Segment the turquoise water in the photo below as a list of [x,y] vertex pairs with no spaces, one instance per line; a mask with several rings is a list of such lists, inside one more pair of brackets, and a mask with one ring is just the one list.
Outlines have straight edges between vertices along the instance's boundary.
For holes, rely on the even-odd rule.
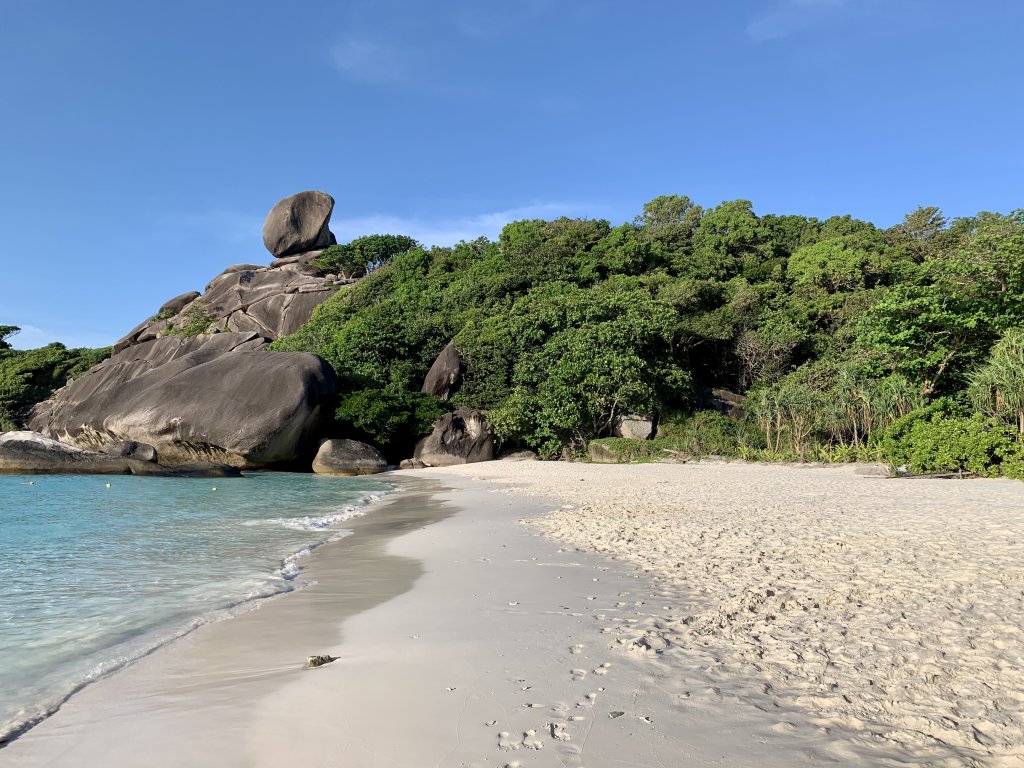
[[345,523],[394,486],[382,480],[278,473],[256,473],[243,478],[194,479],[117,476],[0,476],[0,742],[44,717],[82,685],[245,602],[296,588],[302,583],[301,562],[313,547],[346,534]]

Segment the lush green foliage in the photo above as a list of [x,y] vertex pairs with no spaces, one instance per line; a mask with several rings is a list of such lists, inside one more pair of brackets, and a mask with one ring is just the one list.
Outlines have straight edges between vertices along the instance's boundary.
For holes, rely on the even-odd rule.
[[1016,431],[1001,420],[976,413],[968,415],[960,408],[946,400],[941,400],[930,406],[917,410],[898,420],[886,431],[881,443],[882,453],[891,464],[904,467],[915,473],[944,473],[967,472],[981,476],[997,476],[1024,477],[1024,444],[1019,439]]
[[[440,349],[453,338],[465,364],[464,381],[452,404],[485,408],[504,446],[526,445],[548,458],[578,452],[588,440],[609,436],[623,414],[688,414],[699,410],[703,392],[720,387],[749,395],[743,437],[724,438],[725,423],[703,424],[690,435],[709,435],[707,452],[806,458],[877,456],[880,438],[893,423],[936,398],[971,390],[981,413],[1019,429],[1018,332],[1024,325],[1024,213],[988,214],[947,222],[936,208],[919,208],[887,231],[847,216],[821,220],[798,216],[757,215],[748,201],[731,201],[707,210],[680,196],[663,196],[649,202],[634,221],[613,228],[607,221],[581,219],[525,220],[508,224],[497,242],[482,239],[448,248],[424,249],[396,236],[376,236],[377,269],[318,308],[310,324],[274,347],[321,353],[339,372],[346,388],[338,416],[380,442],[422,424],[410,400]],[[357,270],[366,255],[357,241],[337,248]],[[375,398],[406,405],[378,409]]]
[[0,431],[10,431],[18,428],[32,406],[48,397],[56,389],[64,385],[69,379],[77,377],[110,354],[110,349],[68,349],[58,342],[35,350],[14,350],[3,340],[19,330],[14,326],[0,327]]
[[408,251],[418,245],[411,237],[391,235],[372,235],[359,238],[347,244],[328,246],[312,263],[328,273],[332,273],[344,278],[360,277],[389,262],[394,256]]

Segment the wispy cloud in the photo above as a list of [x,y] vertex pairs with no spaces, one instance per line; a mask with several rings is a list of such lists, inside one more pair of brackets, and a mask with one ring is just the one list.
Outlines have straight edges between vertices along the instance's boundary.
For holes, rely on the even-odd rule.
[[332,50],[333,63],[340,74],[345,77],[356,81],[375,85],[400,82],[408,78],[411,73],[410,60],[407,52],[378,42],[368,38],[350,37],[339,42]]
[[783,38],[808,28],[832,16],[838,11],[853,4],[854,0],[779,0],[767,10],[752,19],[747,26],[747,34],[756,41],[764,41]]
[[595,207],[578,204],[549,202],[531,205],[501,211],[438,219],[384,215],[346,218],[333,218],[330,225],[339,242],[346,242],[363,235],[384,233],[409,235],[428,247],[434,245],[443,246],[452,245],[460,241],[472,241],[484,235],[495,240],[502,229],[508,222],[530,218],[556,218],[560,216],[578,216]]

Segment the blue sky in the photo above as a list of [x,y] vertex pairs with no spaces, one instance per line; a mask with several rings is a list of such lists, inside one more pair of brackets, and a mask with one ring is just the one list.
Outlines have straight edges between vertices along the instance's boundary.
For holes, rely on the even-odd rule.
[[259,232],[265,212],[280,198],[303,189],[323,189],[337,199],[332,227],[341,240],[383,230],[438,244],[497,233],[509,219],[566,215],[630,221],[646,201],[660,194],[687,194],[705,206],[736,198],[751,199],[757,213],[852,214],[888,227],[918,205],[938,205],[950,216],[1024,207],[1023,3],[938,0],[726,0],[722,2],[468,1],[279,2],[0,0],[0,322],[24,328],[15,345],[30,348],[56,339],[72,346],[110,344],[176,294],[202,287],[230,263],[268,263]]

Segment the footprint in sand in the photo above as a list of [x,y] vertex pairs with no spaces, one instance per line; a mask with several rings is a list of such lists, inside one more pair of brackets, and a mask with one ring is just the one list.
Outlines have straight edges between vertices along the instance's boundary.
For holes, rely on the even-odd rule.
[[547,726],[550,732],[551,737],[559,741],[566,742],[570,741],[571,739],[570,735],[566,732],[563,724],[557,723],[548,723]]
[[573,644],[569,649],[571,654],[579,654],[583,652],[584,648],[583,644]]
[[587,675],[586,670],[582,669],[573,669],[571,672],[572,678],[575,682],[582,681]]
[[538,738],[535,730],[531,729],[524,733],[523,737],[522,746],[530,749],[539,750],[543,748],[543,742]]
[[508,732],[503,731],[498,733],[498,743],[499,749],[506,751],[515,750],[519,749],[521,745],[518,741],[513,739]]
[[596,675],[606,675],[610,666],[610,663],[603,663],[592,671]]

